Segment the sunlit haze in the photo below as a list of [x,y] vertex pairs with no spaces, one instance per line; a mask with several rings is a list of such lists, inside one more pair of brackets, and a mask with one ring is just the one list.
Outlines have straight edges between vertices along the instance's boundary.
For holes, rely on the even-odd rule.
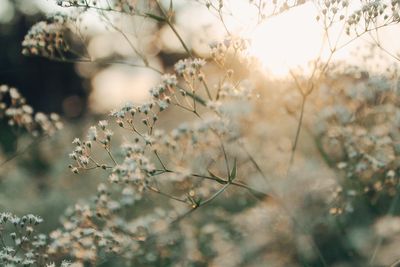
[[[250,51],[252,55],[256,57],[260,60],[267,71],[277,76],[286,76],[290,69],[299,68],[304,72],[311,71],[308,64],[319,57],[323,60],[327,58],[330,53],[327,41],[324,35],[323,27],[316,21],[317,11],[315,5],[311,2],[308,3],[280,15],[272,18],[257,26],[254,31],[249,34],[251,45]],[[371,39],[366,35],[335,53],[333,60],[346,60],[349,64],[356,63],[360,63],[359,57],[353,57],[354,52],[362,53],[366,51],[367,45],[371,43]],[[380,36],[380,40],[389,51],[395,51],[394,48],[400,46],[400,40],[394,36],[400,36],[400,26],[394,26],[381,29]],[[330,31],[331,37],[335,42],[338,38],[338,47],[350,39],[345,33],[341,31],[342,24],[338,25],[334,25]]]
[[287,12],[279,16],[272,18],[260,25],[250,34],[251,46],[251,54],[258,58],[271,73],[278,75],[283,75],[287,74],[289,68],[300,66],[304,68],[310,60],[317,58],[321,49],[323,32],[322,29],[315,20],[315,10],[312,4],[307,4]]

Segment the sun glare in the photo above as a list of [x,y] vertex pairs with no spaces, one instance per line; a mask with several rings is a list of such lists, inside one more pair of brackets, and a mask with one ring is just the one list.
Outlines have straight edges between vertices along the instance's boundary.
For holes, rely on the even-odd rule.
[[279,76],[287,75],[290,69],[298,67],[306,70],[309,62],[318,57],[321,49],[323,32],[321,28],[316,21],[316,12],[315,7],[311,4],[306,4],[302,6],[287,12],[279,16],[272,18],[260,25],[250,34],[251,46],[250,53],[259,59],[267,70],[273,74]]

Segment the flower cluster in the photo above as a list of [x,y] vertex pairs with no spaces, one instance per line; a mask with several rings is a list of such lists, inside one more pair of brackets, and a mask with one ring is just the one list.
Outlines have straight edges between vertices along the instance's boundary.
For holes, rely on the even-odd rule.
[[[139,130],[133,123],[129,133],[125,134],[125,139],[134,141],[124,143],[118,151],[114,151],[115,156],[111,156],[114,162],[110,168],[104,167],[108,172],[108,182],[98,184],[97,194],[93,201],[79,204],[67,211],[62,228],[50,234],[53,240],[50,251],[54,253],[68,254],[75,262],[97,264],[99,255],[112,253],[119,255],[122,259],[150,263],[167,256],[161,252],[168,249],[169,243],[164,241],[168,236],[169,224],[180,218],[175,209],[183,205],[190,211],[197,208],[202,202],[206,203],[214,199],[218,186],[227,185],[229,180],[218,173],[224,173],[225,149],[221,151],[221,139],[227,147],[237,136],[237,129],[231,128],[230,122],[214,116],[192,124],[183,123],[169,132],[159,129],[149,132]],[[133,217],[129,215],[133,205],[138,210],[150,197],[150,193],[170,200],[164,206],[155,209],[154,213],[137,213]],[[115,111],[117,124],[128,125],[127,119],[132,121],[132,109],[135,109],[134,116],[138,115],[140,108],[127,105],[119,111]],[[97,127],[89,129],[88,139],[102,141],[104,133],[110,126],[102,120]],[[74,140],[77,147],[73,153],[73,158],[79,162],[78,166],[83,164],[77,156],[88,141]],[[188,242],[188,237],[179,236],[179,242]],[[157,251],[151,250],[153,245],[157,245]],[[234,186],[246,186],[239,183]],[[208,168],[214,168],[212,173]],[[146,192],[146,198],[142,197]]]
[[56,4],[62,7],[80,6],[86,6],[88,7],[92,5],[95,6],[99,5],[99,1],[97,0],[56,0]]
[[251,84],[247,81],[245,80],[246,81],[241,81],[237,82],[227,81],[220,85],[217,89],[217,98],[220,99],[227,98],[242,99],[248,99],[252,97],[253,95],[253,88]]
[[190,78],[201,75],[201,68],[205,65],[205,61],[204,60],[199,58],[194,58],[196,59],[185,59],[178,61],[175,65],[175,70],[178,75],[182,77],[189,78]]
[[[76,146],[72,153],[68,154],[70,158],[75,161],[76,165],[71,165],[69,166],[72,172],[77,173],[81,170],[89,170],[95,168],[99,168],[106,169],[111,167],[106,164],[100,164],[97,160],[92,157],[92,147],[94,143],[98,144],[108,152],[110,153],[111,143],[113,133],[108,127],[107,129],[108,123],[107,121],[100,121],[98,124],[98,128],[95,126],[90,127],[88,131],[87,138],[85,141],[81,141],[79,138],[75,138],[72,143]],[[97,131],[99,127],[100,131]]]
[[[63,225],[60,229],[54,231],[50,234],[51,242],[48,251],[50,255],[55,255],[59,254],[66,255],[73,259],[73,263],[90,263],[94,264],[99,260],[99,255],[103,252],[111,253],[116,251],[120,248],[119,239],[122,241],[121,235],[118,233],[120,227],[124,227],[124,221],[117,222],[111,219],[117,217],[109,215],[107,221],[101,218],[106,210],[113,213],[116,208],[110,205],[102,207],[101,211],[94,205],[90,205],[86,202],[81,204],[76,204],[75,207],[71,208],[66,211],[65,217],[62,221]],[[97,201],[101,203],[106,203],[106,194],[99,193]]]
[[342,188],[336,191],[335,195],[345,207],[333,208],[332,212],[352,211],[353,207],[346,201],[342,199],[352,200],[359,195],[366,195],[370,201],[371,205],[375,205],[384,195],[392,197],[396,194],[399,181],[399,158],[400,152],[399,141],[399,121],[400,111],[398,107],[399,97],[397,89],[386,78],[372,77],[366,81],[359,82],[357,86],[343,90],[339,98],[336,94],[334,105],[326,105],[319,115],[324,123],[322,137],[323,148],[331,160],[336,163],[339,169],[344,171],[346,175]]
[[32,27],[27,34],[24,39],[22,43],[23,48],[22,53],[25,55],[30,55],[47,57],[52,58],[64,58],[66,54],[70,51],[70,49],[64,38],[65,33],[66,25],[68,18],[64,15],[60,14],[56,14],[47,21],[43,21],[39,22]]
[[35,113],[32,107],[27,104],[25,99],[16,88],[5,86],[7,85],[0,85],[0,118],[4,118],[10,126],[24,129],[34,136],[45,135],[52,135],[63,126],[58,115],[54,113],[47,115],[41,112]]
[[248,49],[249,45],[249,41],[245,39],[235,36],[230,36],[219,42],[214,42],[209,45],[211,50],[211,57],[215,63],[222,67],[224,66],[230,55],[231,56],[245,57],[244,52]]
[[26,215],[19,217],[13,214],[12,213],[0,213],[0,263],[3,266],[43,266],[48,262],[47,245],[47,237],[43,234],[36,234],[36,227],[43,222],[42,218],[31,214]]
[[353,30],[356,35],[362,34],[362,31],[367,31],[379,27],[396,23],[400,22],[400,1],[396,0],[392,0],[390,1],[368,1],[364,3],[362,7],[354,12],[348,17],[347,22],[346,32],[349,36]]
[[[256,12],[255,16],[257,19],[257,23],[260,23],[268,18],[274,17],[287,11],[298,6],[302,5],[309,0],[298,0],[294,1],[290,0],[279,0],[281,1],[275,0],[271,1],[267,0],[257,0],[259,1],[251,0],[246,0],[250,5],[255,8]],[[207,0],[205,5],[209,8],[213,7],[211,8],[221,11],[224,6],[229,6],[229,4],[225,4],[226,1],[221,0],[215,1],[219,4],[215,4],[214,1]]]
[[166,74],[162,76],[162,82],[158,85],[157,86],[150,89],[150,93],[155,100],[158,100],[158,104],[160,108],[160,110],[163,110],[167,108],[169,103],[171,102],[171,98],[169,96],[175,94],[178,83],[177,79],[175,75],[167,74]]
[[128,0],[113,0],[109,1],[103,0],[57,0],[56,4],[62,7],[76,7],[88,9],[93,8],[97,8],[102,9],[106,11],[115,11],[120,12],[131,13],[135,11],[136,5],[136,1]]
[[[129,190],[124,192],[134,192],[136,197],[140,197],[150,183],[150,179],[156,172],[155,166],[149,158],[145,154],[145,148],[137,144],[124,144],[122,148],[122,152],[125,153],[123,162],[117,165],[113,168],[112,172],[109,177],[109,181],[113,183],[122,184],[122,186]],[[128,184],[132,186],[128,188]]]
[[321,0],[323,1],[319,1],[321,15],[317,15],[317,20],[318,22],[321,18],[322,15],[324,26],[328,27],[330,23],[331,24],[338,20],[343,20],[346,18],[347,8],[349,5],[349,1],[347,0],[329,1],[331,0]]
[[[65,255],[71,260],[71,266],[83,266],[88,263],[95,266],[101,262],[108,256],[116,258],[113,264],[122,263],[133,265],[155,264],[155,262],[163,258],[169,259],[171,256],[170,252],[166,254],[162,252],[169,246],[169,243],[164,241],[159,242],[159,238],[158,234],[168,229],[168,214],[159,209],[140,215],[139,207],[134,207],[132,198],[133,194],[127,190],[121,194],[118,194],[108,186],[100,184],[97,191],[97,195],[91,200],[79,203],[72,207],[68,208],[62,220],[62,227],[54,231],[50,234],[51,242],[49,246],[49,255],[56,255],[60,254]],[[132,212],[136,216],[131,216]]]
[[[151,98],[149,102],[138,105],[129,103],[110,114],[115,124],[107,121],[101,121],[95,126],[89,127],[86,140],[74,139],[75,148],[69,157],[75,162],[70,167],[74,173],[96,169],[103,169],[107,174],[107,179],[98,185],[98,193],[93,202],[87,202],[77,205],[66,213],[63,227],[52,234],[53,242],[51,246],[53,253],[63,253],[68,252],[70,257],[81,263],[98,261],[98,255],[105,253],[116,253],[124,258],[138,260],[140,253],[150,253],[143,247],[148,233],[153,233],[151,240],[160,238],[154,232],[163,225],[162,229],[169,229],[165,224],[179,218],[183,206],[189,212],[211,201],[224,191],[237,176],[237,164],[245,160],[237,154],[234,160],[228,153],[241,133],[236,124],[237,120],[222,112],[223,100],[229,97],[243,98],[250,86],[244,81],[235,82],[233,70],[228,70],[223,82],[218,83],[216,100],[204,100],[200,94],[198,87],[208,87],[202,70],[206,62],[201,59],[184,59],[175,64],[175,74],[162,75],[160,84],[150,89]],[[175,106],[196,115],[201,120],[193,123],[177,122],[171,130],[161,129],[156,123],[161,112],[166,110],[170,106]],[[169,200],[153,214],[126,216],[126,209],[134,206],[138,209],[152,194]],[[123,133],[123,142],[119,149],[115,145],[115,141],[112,137],[119,127]],[[233,186],[245,188],[253,193],[246,184],[237,179]],[[240,50],[244,49],[243,43],[227,44],[230,48]],[[164,250],[167,244],[158,245],[158,250]],[[156,254],[149,258],[153,260],[161,256]],[[100,152],[95,149],[100,147]]]

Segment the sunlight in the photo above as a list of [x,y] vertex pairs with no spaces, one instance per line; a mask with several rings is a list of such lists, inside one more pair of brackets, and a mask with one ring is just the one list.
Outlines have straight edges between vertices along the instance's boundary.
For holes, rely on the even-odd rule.
[[[268,19],[267,21],[257,26],[255,30],[246,36],[251,40],[250,54],[258,58],[267,72],[277,77],[282,77],[287,76],[290,70],[298,69],[305,73],[310,73],[312,68],[310,63],[321,57],[322,61],[326,60],[330,54],[329,48],[322,25],[316,21],[317,12],[315,5],[311,2],[307,3],[273,18]],[[363,63],[362,55],[371,57],[377,52],[371,52],[371,46],[374,42],[370,35],[366,34],[341,49],[336,51],[332,60],[336,62],[340,61],[344,61],[348,64],[363,64],[364,67],[372,71],[381,71],[378,63],[380,59],[393,61],[393,58],[383,51],[380,51],[379,58],[371,61],[367,64]],[[400,32],[399,24],[381,29],[379,38],[382,46],[392,54],[396,54],[396,49],[400,43],[400,39],[396,38]],[[342,32],[342,23],[332,25],[329,31],[330,41],[337,42],[338,48],[352,38]],[[360,5],[354,4],[349,10],[356,10]]]
[[145,69],[137,70],[124,66],[115,66],[104,69],[93,78],[92,82],[93,90],[90,96],[90,107],[93,112],[101,113],[121,106],[127,102],[142,103],[149,98],[148,87],[155,84],[158,76],[155,73]]
[[318,57],[322,43],[322,29],[316,21],[316,11],[314,6],[310,3],[299,7],[269,20],[257,27],[255,31],[250,34],[250,39],[252,43],[250,53],[259,59],[267,70],[273,74],[279,76],[283,76],[287,75],[290,69],[299,67],[306,71],[308,62]]

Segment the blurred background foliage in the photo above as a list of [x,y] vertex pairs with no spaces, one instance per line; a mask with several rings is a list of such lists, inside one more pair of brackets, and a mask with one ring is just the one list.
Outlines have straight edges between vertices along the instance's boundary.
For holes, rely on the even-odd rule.
[[[67,205],[71,205],[71,199],[82,196],[84,192],[77,192],[76,190],[83,187],[78,185],[78,180],[71,176],[65,165],[67,160],[68,150],[66,146],[72,138],[71,134],[74,130],[67,131],[49,140],[35,141],[9,127],[6,120],[2,120],[0,124],[0,152],[2,150],[0,178],[0,209],[5,210],[11,205],[17,214],[27,214],[31,208],[47,218],[42,228],[46,233],[59,221],[59,217]],[[0,5],[0,76],[1,84],[11,85],[19,89],[33,108],[47,113],[56,112],[61,114],[74,125],[78,126],[86,111],[86,106],[88,90],[84,80],[76,73],[74,65],[51,61],[38,57],[26,57],[21,54],[22,49],[21,42],[32,25],[46,17],[44,7],[36,1],[1,0]],[[26,153],[21,153],[17,160],[4,163],[6,159],[26,149]],[[68,190],[72,184],[74,189]]]

